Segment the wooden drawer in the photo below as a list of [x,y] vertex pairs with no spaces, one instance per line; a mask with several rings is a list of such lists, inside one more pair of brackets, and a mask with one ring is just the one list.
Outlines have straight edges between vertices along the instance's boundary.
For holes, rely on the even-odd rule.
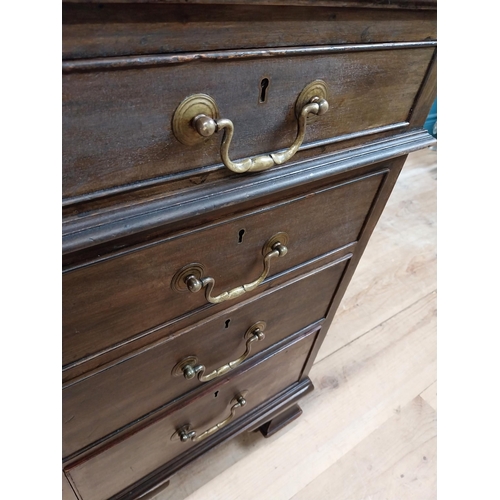
[[[291,343],[282,347],[273,355],[261,356],[255,365],[239,372],[236,376],[227,376],[219,380],[216,385],[208,385],[188,404],[182,401],[168,409],[153,421],[125,437],[118,439],[114,445],[108,446],[102,451],[86,457],[68,467],[66,473],[83,500],[105,500],[197,444],[191,441],[181,442],[175,432],[187,425],[199,434],[227,418],[230,414],[233,397],[243,394],[247,404],[235,410],[234,420],[255,408],[284,389],[298,381],[316,335],[314,331],[296,337]],[[218,434],[226,429],[218,429]]]
[[273,152],[290,147],[297,135],[296,100],[303,89],[316,79],[325,81],[330,111],[308,122],[304,143],[314,145],[316,141],[339,140],[386,127],[404,129],[434,51],[432,44],[412,49],[412,44],[386,45],[334,46],[328,49],[278,49],[274,51],[249,51],[153,56],[105,60],[67,61],[63,78],[63,198],[74,198],[112,188],[116,192],[176,179],[183,176],[200,178],[200,167],[221,164],[220,133],[189,147],[179,142],[173,134],[172,119],[177,106],[190,95],[204,93],[214,98],[222,117],[233,121],[235,130],[229,153],[232,160]]
[[[99,439],[196,387],[201,383],[197,377],[186,379],[180,371],[174,377],[173,372],[176,364],[194,355],[199,363],[207,367],[204,376],[246,353],[247,340],[251,334],[245,335],[253,325],[259,323],[266,338],[251,343],[251,356],[292,334],[325,317],[349,256],[329,264],[222,312],[173,335],[109,368],[63,389],[63,457],[67,456]],[[190,361],[191,366],[196,366],[197,361]]]
[[[285,232],[288,236],[288,254],[270,261],[270,276],[276,276],[301,264],[357,240],[387,170],[382,170],[373,174],[364,176],[272,205],[262,207],[250,213],[201,228],[195,231],[170,237],[160,242],[89,265],[65,272],[63,276],[63,361],[65,365],[146,334],[149,329],[156,329],[182,315],[209,307],[220,307],[208,304],[203,291],[191,294],[185,287],[179,292],[173,284],[174,278],[180,269],[192,263],[200,263],[204,269],[204,276],[215,278],[214,295],[254,281],[263,271],[263,248],[271,236]],[[264,282],[253,294],[264,289],[269,283]]]

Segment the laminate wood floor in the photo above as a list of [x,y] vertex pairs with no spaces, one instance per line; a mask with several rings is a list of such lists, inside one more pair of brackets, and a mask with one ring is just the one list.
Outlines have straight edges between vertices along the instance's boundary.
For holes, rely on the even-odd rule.
[[264,439],[260,433],[245,433],[222,445],[188,466],[172,478],[168,487],[154,496],[153,500],[309,500],[317,498],[344,500],[428,500],[436,499],[436,415],[437,411],[436,352],[436,152],[426,149],[410,155],[380,220],[367,247],[310,374],[315,390],[299,402],[303,412],[301,417],[270,438]]

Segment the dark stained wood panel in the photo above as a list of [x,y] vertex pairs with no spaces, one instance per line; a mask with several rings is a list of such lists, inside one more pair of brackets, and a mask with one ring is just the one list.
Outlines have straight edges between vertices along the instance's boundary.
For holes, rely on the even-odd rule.
[[[63,197],[70,197],[210,165],[220,163],[220,134],[216,134],[204,143],[193,146],[182,145],[174,136],[171,129],[172,116],[179,103],[191,94],[205,93],[214,98],[222,116],[234,122],[235,132],[230,151],[232,160],[290,147],[296,136],[295,101],[304,87],[315,79],[323,79],[328,85],[330,110],[309,125],[306,132],[305,143],[406,121],[427,70],[434,48],[427,47],[419,49],[382,50],[249,60],[201,61],[184,64],[99,72],[70,73],[63,76]],[[270,80],[266,103],[260,103],[261,80],[265,77]],[[316,154],[313,148],[301,156]]]
[[[63,498],[86,500],[138,500],[152,497],[184,466],[240,432],[262,428],[268,436],[301,414],[297,401],[314,388],[308,374],[317,355],[328,345],[327,331],[392,190],[408,153],[434,143],[422,126],[436,92],[436,0],[220,0],[63,0],[63,263]],[[329,113],[309,118],[305,138],[296,155],[286,163],[260,172],[233,175],[220,161],[221,132],[194,147],[181,144],[172,133],[172,116],[179,103],[191,94],[204,93],[214,97],[220,112],[217,117],[232,120],[236,129],[228,155],[234,160],[282,151],[291,145],[297,134],[296,98],[306,85],[320,78],[328,87]],[[262,274],[265,243],[278,232],[286,233],[288,252],[270,262],[270,272],[256,288],[225,302],[210,304],[203,289],[196,294],[173,286],[173,276],[186,265],[197,263],[215,282],[211,296],[239,290]],[[173,366],[189,355],[210,372],[242,356],[246,342],[243,334],[258,321],[266,322],[264,335],[241,364],[208,382],[172,375]],[[213,433],[203,442],[180,442],[177,430],[187,424],[199,434],[212,426]],[[226,426],[232,399],[242,392],[248,402]],[[266,483],[273,480],[273,468],[258,476]],[[248,488],[255,487],[255,477],[248,473]]]
[[436,38],[435,13],[431,11],[359,10],[322,7],[269,5],[265,6],[245,5],[229,5],[226,1],[225,5],[206,5],[201,9],[197,6],[184,3],[169,5],[159,3],[149,4],[63,4],[63,59],[121,56],[216,50],[290,46],[412,41],[422,41]]
[[[258,321],[265,321],[265,339],[252,344],[251,356],[292,334],[325,317],[333,294],[340,280],[346,263],[344,259],[324,269],[267,292],[254,299],[216,315],[168,338],[156,346],[66,388],[63,392],[63,456],[67,456],[85,446],[200,385],[197,378],[189,380],[172,376],[172,370],[177,363],[186,357],[195,355],[208,373],[241,356],[245,350],[245,331]],[[312,304],[307,308],[301,308],[306,298]]]
[[[190,189],[174,193],[167,191],[153,198],[146,197],[146,202],[140,198],[134,201],[114,198],[116,205],[110,210],[99,208],[65,220],[63,224],[63,269],[67,270],[86,263],[102,261],[111,253],[116,254],[137,244],[143,244],[165,237],[165,225],[170,227],[172,233],[182,231],[246,212],[256,206],[271,203],[301,194],[306,186],[313,191],[330,184],[329,180],[334,174],[339,183],[350,177],[350,171],[360,176],[377,171],[382,161],[389,170],[399,155],[432,145],[435,141],[426,131],[415,130],[392,138],[372,142],[360,147],[356,147],[304,161],[299,161],[247,176],[236,174],[230,178],[204,182],[205,177],[198,179],[198,185],[190,184]],[[131,196],[138,193],[127,193]]]
[[[111,346],[149,328],[154,327],[201,307],[207,303],[203,293],[178,292],[171,288],[172,279],[178,270],[191,263],[201,263],[207,275],[216,279],[215,294],[222,292],[255,280],[263,271],[262,249],[267,240],[281,231],[289,235],[288,254],[271,262],[270,275],[274,275],[347,244],[356,241],[385,174],[384,170],[378,173],[267,207],[262,207],[256,212],[197,230],[142,249],[68,272],[63,275],[63,336],[64,342],[63,365],[67,364]],[[238,238],[242,229],[245,233],[241,244]]]
[[[212,316],[218,315],[223,311],[227,310],[231,311],[239,306],[240,302],[235,301],[234,305],[222,303],[215,305],[208,304],[198,309],[191,314],[187,314],[169,321],[158,328],[154,328],[146,331],[141,335],[134,336],[129,340],[119,342],[112,347],[90,356],[64,366],[62,376],[63,388],[68,387],[90,376],[108,369],[160,343],[168,337],[182,331],[186,331],[195,324],[200,324]],[[314,271],[318,271],[324,268],[334,261],[347,260],[351,258],[358,243],[353,243],[297,266],[290,270],[268,278],[258,289],[248,293],[242,303],[252,300],[261,294],[282,286],[287,282],[291,282]]]
[[423,126],[426,120],[432,105],[437,96],[437,50],[436,50],[418,96],[416,105],[412,113],[410,120],[410,127]]
[[196,445],[189,441],[184,443],[170,439],[177,429],[189,423],[191,427],[200,433],[226,418],[230,412],[230,402],[235,395],[248,390],[245,396],[247,404],[238,410],[236,418],[242,416],[300,379],[303,367],[315,337],[315,331],[297,339],[290,345],[282,347],[278,353],[264,360],[233,377],[227,376],[223,378],[215,385],[210,385],[189,404],[169,412],[152,423],[127,437],[123,437],[115,444],[107,447],[102,452],[69,467],[66,473],[71,476],[79,492],[85,500],[105,500],[182,453],[190,450]]
[[[388,9],[401,8],[414,10],[425,9],[437,10],[437,0],[219,0],[219,5],[225,4],[229,5],[250,4],[263,6],[270,5],[288,6],[299,5],[319,7],[324,6],[347,7],[378,8],[390,8]],[[112,4],[116,3],[131,4],[135,3],[140,4],[158,3],[161,4],[178,4],[180,0],[63,0],[63,4],[79,3],[88,4]],[[181,3],[192,4],[213,4],[214,0],[185,0]]]

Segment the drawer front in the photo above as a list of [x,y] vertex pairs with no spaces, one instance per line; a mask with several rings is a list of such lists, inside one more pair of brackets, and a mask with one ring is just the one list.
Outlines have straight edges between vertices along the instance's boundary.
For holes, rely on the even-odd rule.
[[[214,295],[251,282],[261,275],[264,267],[263,248],[271,236],[283,232],[288,235],[288,254],[271,260],[269,276],[273,276],[347,244],[356,241],[386,172],[386,170],[285,201],[277,205],[263,207],[257,211],[182,235],[170,238],[157,244],[67,272],[63,276],[63,363],[67,364],[132,338],[140,333],[173,320],[184,314],[207,307],[207,301],[203,290],[196,293],[189,292],[185,287],[179,292],[172,283],[179,270],[192,263],[202,264],[205,276],[215,278]],[[265,282],[256,289],[261,292],[270,282]]]
[[[69,198],[110,188],[189,171],[196,168],[221,163],[220,145],[222,133],[216,134],[204,141],[188,146],[178,141],[173,132],[172,121],[175,110],[184,99],[194,94],[207,94],[215,100],[221,117],[233,121],[235,130],[229,153],[231,160],[263,154],[290,147],[297,136],[296,100],[303,89],[314,80],[322,79],[328,88],[327,99],[331,108],[326,114],[316,117],[307,124],[304,142],[308,143],[407,121],[416,96],[434,51],[433,47],[362,51],[363,45],[353,53],[340,45],[336,53],[287,57],[286,49],[282,56],[249,59],[226,55],[164,56],[152,59],[149,65],[137,67],[129,59],[129,66],[106,71],[98,68],[67,73],[63,77],[63,198]],[[201,175],[198,170],[191,175]]]
[[[150,348],[106,370],[63,389],[63,457],[68,455],[144,415],[209,380],[199,380],[197,376],[186,378],[181,370],[173,374],[175,367],[184,360],[192,367],[203,365],[207,369],[199,375],[206,378],[214,371],[241,357],[246,351],[250,327],[259,323],[265,338],[250,343],[250,354],[245,359],[326,316],[330,302],[340,280],[348,257],[295,279],[291,282],[253,298],[172,336]],[[240,363],[233,363],[233,370]],[[196,361],[188,358],[197,357]]]
[[195,445],[193,441],[181,442],[175,432],[187,425],[199,435],[227,418],[230,414],[233,398],[238,395],[245,395],[246,405],[235,410],[234,420],[299,380],[304,365],[316,334],[313,332],[284,347],[277,353],[234,377],[228,377],[221,379],[218,385],[210,386],[190,404],[166,415],[112,446],[108,447],[102,452],[71,466],[66,472],[72,480],[83,500],[104,500],[117,493]]

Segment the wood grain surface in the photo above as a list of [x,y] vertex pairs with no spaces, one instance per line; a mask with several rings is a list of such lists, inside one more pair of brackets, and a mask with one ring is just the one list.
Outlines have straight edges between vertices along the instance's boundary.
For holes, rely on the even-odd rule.
[[[280,232],[288,233],[288,254],[271,262],[270,276],[277,274],[356,240],[368,214],[373,200],[386,172],[382,170],[375,174],[302,196],[267,207],[262,207],[248,215],[227,220],[190,233],[168,238],[163,242],[63,274],[63,332],[64,344],[63,363],[67,364],[143,333],[147,329],[155,328],[184,314],[194,312],[207,304],[204,292],[195,293],[174,291],[171,286],[172,280],[178,270],[192,263],[202,263],[206,275],[215,278],[215,294],[254,281],[262,273],[263,265],[262,249],[269,238]],[[243,241],[239,241],[240,230],[245,230]],[[208,244],[215,241],[217,245]]]
[[[220,379],[214,384],[205,385],[190,401],[178,403],[151,422],[134,431],[89,457],[70,466],[66,471],[83,498],[91,498],[95,500],[105,500],[182,453],[188,451],[198,443],[190,441],[182,442],[175,433],[184,426],[188,425],[199,434],[226,419],[234,402],[233,398],[239,395],[245,396],[246,404],[237,410],[238,416],[242,416],[299,380],[316,332],[312,330],[294,338],[290,344],[284,345],[275,353],[267,357],[260,357],[255,365],[240,370],[233,376],[228,375]],[[216,434],[225,434],[223,426]],[[281,363],[287,366],[287,370],[281,369]]]
[[206,5],[201,9],[195,5],[183,4],[168,5],[157,2],[153,4],[108,5],[98,4],[73,4],[63,3],[63,58],[68,59],[127,55],[187,52],[198,50],[217,50],[240,48],[321,45],[344,43],[355,43],[427,40],[436,38],[435,12],[429,11],[399,11],[395,9],[362,11],[343,8],[320,7],[316,1],[314,10],[306,5],[251,5],[249,1],[244,5]]
[[[385,8],[392,9],[396,8],[421,9],[426,9],[437,10],[437,0],[224,0],[220,3],[231,4],[277,5],[288,6],[296,5],[315,6],[361,7],[370,8]],[[62,0],[66,4],[77,3],[91,4],[136,3],[145,4],[152,3],[175,4],[179,3],[179,0]],[[214,2],[211,0],[184,0],[184,3],[195,4],[209,4]]]
[[[63,390],[63,453],[64,457],[116,430],[200,385],[198,379],[187,380],[182,376],[174,377],[171,372],[175,365],[187,356],[196,356],[199,363],[205,365],[207,373],[241,356],[245,350],[245,331],[259,321],[265,322],[265,339],[252,344],[252,356],[257,353],[296,332],[325,317],[332,297],[347,262],[343,260],[322,270],[296,280],[286,286],[277,288],[213,316],[164,339],[156,345],[141,352],[131,354],[130,358],[68,387]],[[306,296],[310,303],[310,308],[301,308]]]
[[[411,158],[384,213],[384,208],[409,153],[435,142],[421,127],[436,92],[436,0],[222,0],[63,0],[63,172],[63,497],[87,500],[307,500],[318,496],[346,500],[430,500],[436,497],[436,414],[435,153],[427,149]],[[329,113],[309,118],[304,141],[292,161],[255,174],[235,175],[221,163],[221,132],[188,147],[175,136],[175,109],[190,94],[208,94],[219,106],[214,117],[232,120],[235,131],[228,155],[234,160],[286,150],[297,137],[297,95],[314,80],[326,81]],[[246,361],[207,383],[173,376],[173,366],[188,355],[212,371],[243,353],[245,331],[256,321],[266,321],[265,337]],[[184,280],[189,273],[213,282],[212,296],[244,290],[227,301],[212,305],[207,292],[190,293]],[[281,232],[287,247],[263,274],[264,256]],[[191,441],[181,429],[207,439]],[[244,289],[261,275],[258,288]],[[187,266],[198,269],[178,277]]]
[[[328,98],[330,110],[307,125],[305,143],[407,121],[434,51],[433,47],[363,51],[338,53],[291,57],[287,56],[241,60],[233,56],[223,60],[202,60],[210,55],[199,54],[191,62],[184,64],[151,63],[151,67],[126,68],[119,70],[63,74],[63,198],[71,197],[210,165],[220,164],[220,133],[191,147],[181,144],[173,134],[171,123],[176,108],[184,99],[194,94],[208,94],[216,101],[221,117],[234,121],[235,133],[230,149],[230,157],[234,160],[290,147],[297,135],[295,103],[300,92],[314,80],[323,79],[329,88]],[[262,78],[270,79],[265,103],[259,102]],[[315,150],[308,150],[307,155],[314,156]]]

